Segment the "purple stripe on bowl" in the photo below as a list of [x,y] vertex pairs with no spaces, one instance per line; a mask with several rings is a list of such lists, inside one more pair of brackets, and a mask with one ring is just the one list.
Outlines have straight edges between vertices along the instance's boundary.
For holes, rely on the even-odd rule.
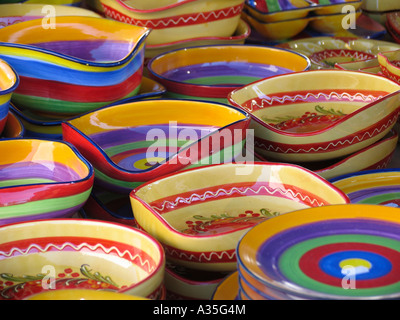
[[348,195],[352,202],[358,202],[372,197],[390,193],[400,193],[400,186],[398,185],[392,185],[394,186],[377,187],[373,187],[375,188],[361,190],[354,192],[348,194]]

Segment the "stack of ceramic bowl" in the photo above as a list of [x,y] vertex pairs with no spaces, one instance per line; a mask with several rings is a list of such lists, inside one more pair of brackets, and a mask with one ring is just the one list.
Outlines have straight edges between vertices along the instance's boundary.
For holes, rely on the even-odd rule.
[[149,59],[159,53],[182,47],[211,44],[236,43],[243,43],[250,34],[250,27],[241,18],[241,14],[244,4],[244,0],[200,0],[196,1],[188,0],[171,0],[162,2],[155,0],[124,1],[120,0],[98,0],[96,4],[92,2],[91,6],[107,17],[112,19],[139,26],[150,28],[152,31],[148,39],[146,49],[146,55]]
[[364,0],[361,7],[364,14],[368,16],[382,24],[385,25],[387,21],[387,15],[393,12],[400,10],[400,3],[397,1],[393,1],[371,0]]
[[[400,94],[400,84],[381,76],[367,73],[344,70],[330,69],[332,70],[315,70],[282,75],[261,80],[236,90],[230,94],[229,99],[233,106],[237,106],[250,113],[252,117],[250,128],[254,130],[254,150],[268,161],[296,163],[306,167],[324,165],[325,160],[339,163],[360,152],[366,151],[388,137],[399,118]],[[359,161],[353,162],[353,167],[348,168],[342,174],[364,170],[377,163],[382,163],[388,153],[384,153],[368,158],[367,162]],[[392,153],[396,145],[394,142],[391,146]]]
[[242,16],[254,29],[266,39],[272,41],[280,41],[287,40],[294,37],[299,34],[309,26],[316,31],[322,33],[337,33],[345,31],[342,22],[348,13],[347,10],[343,12],[344,7],[350,8],[355,20],[362,14],[360,8],[362,0],[323,1],[294,0],[274,1],[261,0],[263,1],[246,0]]
[[365,300],[398,299],[400,295],[398,288],[398,270],[400,222],[399,209],[384,206],[357,204],[346,204],[320,207],[296,211],[262,222],[247,232],[238,245],[237,298],[245,300],[328,300]]

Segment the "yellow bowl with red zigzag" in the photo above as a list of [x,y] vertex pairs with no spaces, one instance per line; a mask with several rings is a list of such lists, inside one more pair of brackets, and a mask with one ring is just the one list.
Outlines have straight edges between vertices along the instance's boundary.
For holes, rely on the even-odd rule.
[[152,45],[172,42],[200,37],[229,37],[233,35],[239,23],[242,10],[244,6],[244,0],[142,0],[138,1],[128,0],[100,0],[102,11],[106,17],[127,23],[143,27],[150,28],[152,31],[147,40],[147,44]]
[[319,176],[304,168],[289,164],[249,162],[244,164],[232,163],[212,165],[188,170],[161,177],[140,186],[132,191],[130,196],[133,212],[138,226],[157,239],[163,245],[168,262],[190,268],[212,271],[234,271],[237,267],[236,247],[241,237],[256,224],[272,217],[299,209],[335,204],[344,204],[349,202],[347,195]]
[[241,108],[251,114],[252,120],[249,127],[254,130],[255,140],[255,151],[268,160],[295,162],[309,162],[333,159],[348,155],[369,146],[384,137],[395,125],[400,111],[400,84],[376,74],[354,71],[330,69],[331,70],[315,70],[284,75],[267,78],[238,89],[230,93],[228,99],[231,104]]

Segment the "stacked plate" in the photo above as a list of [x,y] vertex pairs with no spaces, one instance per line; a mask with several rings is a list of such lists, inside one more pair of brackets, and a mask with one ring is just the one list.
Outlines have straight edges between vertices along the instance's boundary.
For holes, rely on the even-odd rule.
[[241,240],[237,248],[238,258],[238,299],[265,300],[277,299],[282,300],[304,299],[313,300],[325,299],[334,300],[358,300],[398,299],[400,295],[399,261],[400,255],[400,217],[398,208],[377,205],[347,204],[313,208],[296,211],[267,220],[250,229]]

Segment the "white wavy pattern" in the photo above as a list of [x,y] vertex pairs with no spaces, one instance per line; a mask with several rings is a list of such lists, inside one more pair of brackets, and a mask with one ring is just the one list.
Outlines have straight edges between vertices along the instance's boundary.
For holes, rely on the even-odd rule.
[[226,257],[230,260],[227,262],[232,262],[236,261],[236,253],[234,249],[231,253],[226,251],[216,252],[203,252],[198,256],[184,252],[172,248],[164,247],[165,251],[167,255],[178,259],[187,261],[196,262],[208,263],[212,262],[216,263],[220,260],[224,260],[224,257]]
[[348,51],[345,49],[340,49],[342,50],[334,51],[325,51],[317,52],[312,55],[312,59],[316,59],[321,60],[328,58],[337,57],[344,57],[355,58],[358,60],[364,60],[369,59],[371,58],[371,54],[366,53],[359,51]]
[[72,243],[66,242],[61,245],[49,244],[45,246],[41,246],[36,244],[32,244],[27,248],[24,251],[19,248],[13,248],[8,252],[0,251],[0,258],[7,258],[16,255],[26,255],[30,253],[37,253],[35,252],[45,253],[52,249],[54,249],[58,251],[62,251],[69,247],[76,251],[79,251],[83,249],[88,249],[94,252],[98,249],[100,249],[107,254],[112,253],[116,253],[121,259],[127,254],[132,262],[136,264],[139,263],[141,267],[142,267],[150,273],[156,269],[152,265],[147,259],[143,260],[141,256],[138,254],[133,255],[127,250],[121,252],[117,247],[113,246],[109,248],[105,248],[102,244],[90,245],[86,243],[82,243],[78,245]]
[[189,197],[186,198],[182,197],[177,197],[174,201],[170,201],[166,200],[159,207],[155,206],[152,206],[153,209],[161,213],[168,207],[174,207],[181,203],[191,204],[194,200],[197,201],[205,201],[211,198],[217,198],[222,195],[229,196],[235,193],[238,193],[242,195],[246,195],[250,191],[257,195],[262,191],[266,191],[269,195],[273,195],[278,194],[290,198],[294,198],[299,199],[304,202],[308,201],[313,205],[322,206],[324,204],[316,199],[312,199],[308,196],[303,195],[290,189],[285,189],[275,188],[271,189],[264,185],[262,185],[256,190],[250,187],[247,187],[241,190],[237,187],[233,187],[228,190],[221,188],[214,192],[212,191],[206,191],[202,194],[194,193]]
[[271,144],[266,145],[256,140],[255,141],[255,146],[266,151],[269,151],[283,153],[303,153],[316,152],[327,151],[328,149],[335,148],[339,146],[350,145],[361,142],[367,139],[369,139],[379,134],[383,131],[387,129],[396,122],[399,115],[398,111],[393,117],[389,119],[387,123],[382,125],[380,128],[376,128],[371,132],[367,131],[361,136],[356,136],[352,139],[350,139],[334,142],[329,143],[326,147],[311,147],[307,149],[305,148],[294,149],[292,148],[286,148],[284,149],[278,146],[275,146]]
[[243,106],[252,113],[256,109],[262,109],[276,103],[281,104],[288,102],[293,103],[297,101],[306,101],[311,98],[313,98],[318,101],[321,97],[329,101],[335,99],[345,100],[353,102],[360,99],[364,102],[372,102],[382,98],[383,96],[366,95],[361,93],[352,94],[344,92],[342,93],[332,92],[328,94],[324,93],[319,93],[315,94],[313,93],[290,95],[288,94],[281,97],[274,96],[268,97],[270,99],[262,99],[260,104],[256,100],[252,100],[250,106]]
[[208,12],[200,12],[195,15],[187,17],[183,17],[177,16],[167,20],[142,20],[133,18],[123,14],[103,4],[103,7],[105,15],[115,20],[121,21],[126,23],[148,28],[157,29],[176,26],[180,24],[183,26],[187,24],[194,24],[201,18],[207,21],[211,19],[216,20],[225,19],[229,17],[235,16],[240,14],[242,10],[242,5],[227,8],[216,11]]

